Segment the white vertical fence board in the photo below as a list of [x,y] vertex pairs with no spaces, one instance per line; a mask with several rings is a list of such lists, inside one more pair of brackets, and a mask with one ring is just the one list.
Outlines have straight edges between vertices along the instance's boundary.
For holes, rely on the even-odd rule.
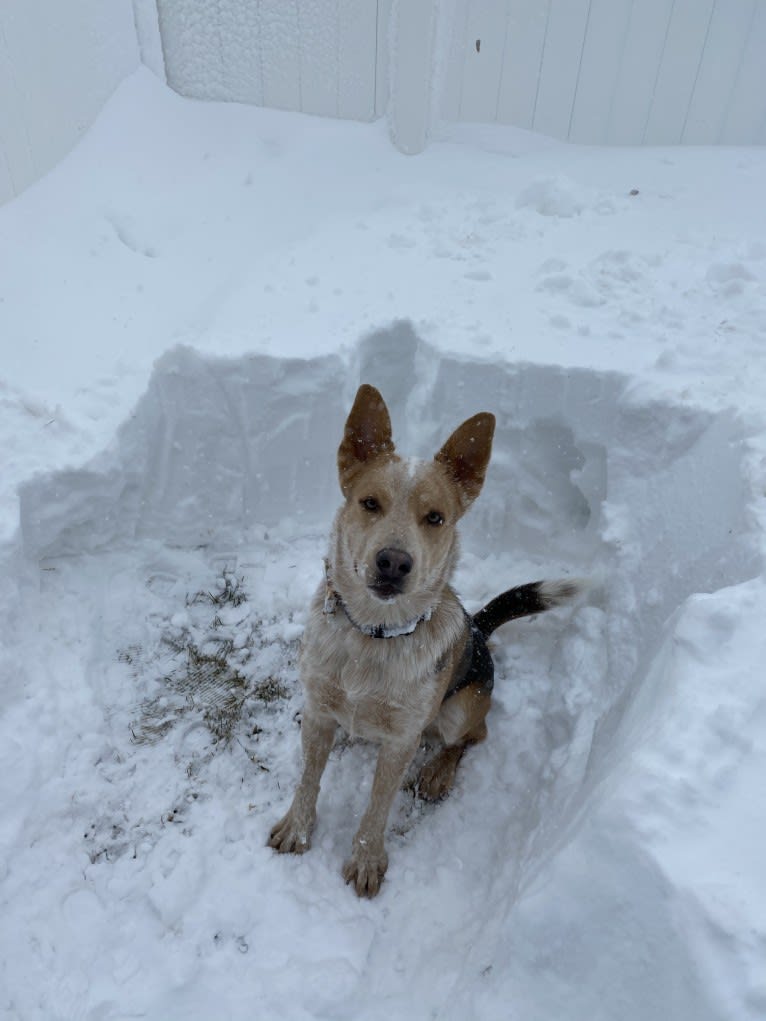
[[226,100],[234,97],[240,101],[256,104],[263,103],[263,83],[260,57],[261,49],[261,27],[260,4],[247,4],[243,6],[238,0],[218,0],[217,24],[212,24],[213,29],[210,55],[201,54],[202,69],[203,73],[208,63],[216,62],[216,79],[219,84],[218,99]]
[[339,0],[300,0],[298,7],[298,24],[300,44],[300,56],[301,110],[307,113],[329,116],[339,116],[339,42],[338,37],[339,15]]
[[[457,0],[449,15],[449,41],[444,53],[445,66],[441,77],[438,109],[439,115],[445,121],[460,121],[460,100],[463,81],[464,48],[468,37],[468,26],[469,0]],[[441,10],[438,17],[444,18]]]
[[390,38],[392,18],[392,8],[393,0],[377,0],[375,79],[375,116],[383,116],[387,109],[390,90],[390,74],[391,52]]
[[636,144],[641,142],[651,106],[657,77],[659,70],[673,6],[673,0],[630,0],[630,15],[622,57],[612,97],[609,125],[606,139],[615,143]]
[[[682,142],[692,144],[714,144],[720,139],[728,104],[752,23],[756,0],[716,0],[709,31],[702,57],[695,87],[687,112]],[[766,64],[766,49],[762,56]],[[766,79],[762,85],[766,89]]]
[[[379,0],[219,0],[214,3],[202,3],[198,0],[157,0],[168,82],[179,92],[198,98],[232,100],[316,114],[370,120],[375,114],[376,72],[379,62]],[[391,0],[380,0],[389,13]]]
[[507,0],[507,25],[497,115],[499,121],[528,129],[532,128],[550,9],[550,0],[539,0],[533,4],[525,0]]
[[569,130],[573,103],[578,78],[590,0],[551,0],[551,4],[543,50],[543,56],[532,127],[537,131],[560,138],[567,138]]
[[505,44],[507,17],[503,4],[487,0],[469,0],[467,6],[462,51],[461,85],[459,101],[459,115],[461,120],[494,121],[497,116],[497,101]]
[[161,80],[166,81],[166,76],[158,16],[158,9],[156,0],[132,0],[136,34],[142,63],[146,66]]
[[702,54],[708,34],[714,0],[675,0],[655,89],[643,138],[646,144],[672,144],[679,141],[682,135],[687,113],[696,82]]
[[627,0],[591,0],[587,26],[568,139],[580,143],[601,143],[608,136],[613,96],[620,71],[630,19],[631,3]]
[[345,118],[370,121],[375,117],[376,47],[377,43],[377,12],[375,4],[358,0],[338,0],[339,8],[338,35],[338,115]]
[[432,0],[400,0],[393,7],[392,44],[395,54],[392,69],[390,125],[392,140],[403,153],[412,154],[420,152],[426,146],[432,115],[432,94],[433,56],[436,10]]
[[7,157],[8,153],[3,139],[4,135],[5,124],[0,119],[0,205],[14,196],[17,190],[13,179],[10,172],[10,167]]
[[158,17],[163,44],[168,83],[179,92],[193,98],[217,100],[226,98],[226,85],[223,79],[223,64],[220,50],[221,24],[210,17],[207,9],[194,0],[158,0]]
[[90,125],[119,83],[141,63],[131,0],[78,0],[77,4],[51,0],[1,0],[0,7],[0,201],[18,193],[62,159]]
[[261,58],[263,93],[263,104],[276,109],[302,110],[298,0],[260,0],[261,26]]
[[725,144],[766,144],[766,4],[761,0],[757,0],[754,16],[749,32],[746,47],[741,59],[735,83],[730,95],[725,122],[719,140]]
[[11,50],[8,38],[9,32],[4,23],[0,20],[0,97],[5,97],[5,101],[0,101],[0,203],[7,201],[38,176],[32,141],[28,133],[25,117],[24,86],[15,65],[21,52]]

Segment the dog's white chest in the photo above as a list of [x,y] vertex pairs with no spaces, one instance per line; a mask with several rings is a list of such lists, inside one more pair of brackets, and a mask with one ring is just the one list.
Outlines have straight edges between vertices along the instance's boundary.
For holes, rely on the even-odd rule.
[[420,732],[428,722],[436,692],[436,672],[419,664],[416,670],[404,644],[412,639],[377,640],[366,638],[344,628],[330,628],[332,635],[326,635],[326,618],[315,627],[309,626],[305,635],[301,671],[306,692],[315,707],[333,717],[349,734],[373,741],[380,741]]

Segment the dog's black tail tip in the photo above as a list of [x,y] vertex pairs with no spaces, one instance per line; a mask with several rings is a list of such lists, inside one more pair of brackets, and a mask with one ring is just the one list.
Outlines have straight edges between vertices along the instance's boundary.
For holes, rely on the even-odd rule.
[[502,625],[514,619],[539,613],[571,602],[591,586],[585,579],[575,578],[562,579],[538,581],[517,586],[499,595],[473,616],[473,623],[485,638]]

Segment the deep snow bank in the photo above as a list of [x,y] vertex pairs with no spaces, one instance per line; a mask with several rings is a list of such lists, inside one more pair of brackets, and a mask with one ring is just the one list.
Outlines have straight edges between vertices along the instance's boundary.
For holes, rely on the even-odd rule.
[[[56,171],[1,211],[5,259],[0,324],[5,349],[3,542],[17,532],[16,483],[41,470],[86,465],[24,489],[24,541],[0,570],[0,685],[0,1011],[14,1018],[177,1019],[446,1017],[487,1021],[652,1021],[665,1016],[761,1021],[765,1013],[766,907],[760,851],[765,842],[764,580],[736,583],[761,567],[766,467],[763,153],[755,150],[614,150],[573,148],[485,128],[461,129],[413,161],[396,155],[381,124],[361,126],[228,105],[188,103],[138,72],[117,93],[84,141]],[[489,406],[502,416],[488,488],[466,521],[458,590],[473,607],[510,582],[560,571],[603,574],[604,590],[577,610],[511,624],[497,636],[497,686],[487,743],[465,756],[454,797],[426,810],[404,789],[393,812],[388,881],[376,903],[360,903],[344,889],[338,870],[367,797],[373,750],[339,742],[321,794],[315,848],[301,859],[278,859],[264,847],[267,828],[284,810],[300,766],[295,648],[337,497],[333,450],[358,379],[377,381],[391,402],[402,449],[428,455],[461,416]],[[405,313],[447,358],[400,326],[357,348],[358,336]],[[216,650],[227,655],[217,688],[202,675]],[[165,354],[149,387],[150,364],[177,341],[201,350]],[[240,603],[220,592],[241,577]]]
[[[741,427],[732,416],[633,397],[629,381],[618,374],[529,365],[505,365],[439,355],[404,321],[371,334],[351,355],[302,360],[255,356],[216,360],[179,347],[160,358],[147,391],[109,449],[85,468],[36,479],[22,489],[21,520],[25,552],[35,560],[111,550],[149,538],[177,547],[229,549],[293,537],[324,535],[339,499],[333,460],[343,422],[359,381],[374,381],[389,401],[399,450],[429,457],[454,425],[480,408],[494,411],[498,420],[492,465],[484,493],[462,527],[467,550],[487,563],[478,599],[488,598],[513,580],[490,570],[492,559],[502,555],[597,578],[594,603],[607,611],[587,626],[579,643],[604,645],[605,657],[596,677],[578,678],[578,639],[562,650],[561,674],[569,674],[577,709],[561,704],[546,720],[553,747],[565,743],[583,775],[569,776],[563,786],[570,809],[580,806],[586,764],[596,777],[623,711],[652,664],[666,622],[690,594],[718,589],[753,575],[758,557],[749,538]],[[549,814],[560,830],[562,803]]]
[[[758,1006],[758,937],[745,936],[758,907],[733,924],[696,874],[688,891],[691,854],[672,857],[663,838],[691,819],[710,856],[720,819],[713,795],[734,761],[755,776],[760,766],[748,652],[735,678],[706,633],[729,649],[757,617],[757,582],[689,601],[752,576],[760,564],[743,469],[744,433],[736,417],[643,398],[623,375],[438,355],[405,321],[380,329],[347,354],[300,360],[251,356],[220,360],[178,347],[159,359],[147,390],[109,448],[85,468],[40,477],[23,488],[21,594],[9,662],[23,663],[21,687],[5,707],[9,741],[0,758],[9,813],[4,832],[6,917],[32,941],[4,946],[10,1006],[29,1016],[51,1016],[55,1004],[91,1017],[236,1018],[278,1012],[288,994],[296,1018],[507,1017],[510,1002],[523,1018],[655,1018],[672,1004],[678,1017],[721,1018],[720,995]],[[588,606],[509,626],[496,640],[497,684],[487,743],[466,757],[453,797],[425,809],[403,790],[393,810],[388,881],[376,903],[360,903],[343,888],[338,868],[369,788],[374,752],[340,741],[330,760],[312,853],[299,860],[278,858],[264,847],[268,825],[283,811],[300,767],[295,646],[338,495],[334,457],[346,411],[360,380],[374,381],[388,399],[400,450],[428,457],[461,419],[483,408],[498,415],[495,451],[485,491],[466,519],[458,588],[471,608],[513,582],[564,571],[600,579]],[[36,756],[24,756],[17,736],[35,720]],[[717,969],[745,968],[746,980],[706,972],[712,938]],[[694,725],[691,743],[677,734]]]

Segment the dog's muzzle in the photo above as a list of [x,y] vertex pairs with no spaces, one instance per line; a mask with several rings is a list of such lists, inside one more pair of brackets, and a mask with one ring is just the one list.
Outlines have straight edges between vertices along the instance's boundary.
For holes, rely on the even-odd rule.
[[402,593],[406,586],[407,579],[413,567],[413,558],[405,551],[394,548],[384,548],[377,553],[375,559],[376,574],[374,582],[369,587],[374,594],[383,599],[391,599]]

